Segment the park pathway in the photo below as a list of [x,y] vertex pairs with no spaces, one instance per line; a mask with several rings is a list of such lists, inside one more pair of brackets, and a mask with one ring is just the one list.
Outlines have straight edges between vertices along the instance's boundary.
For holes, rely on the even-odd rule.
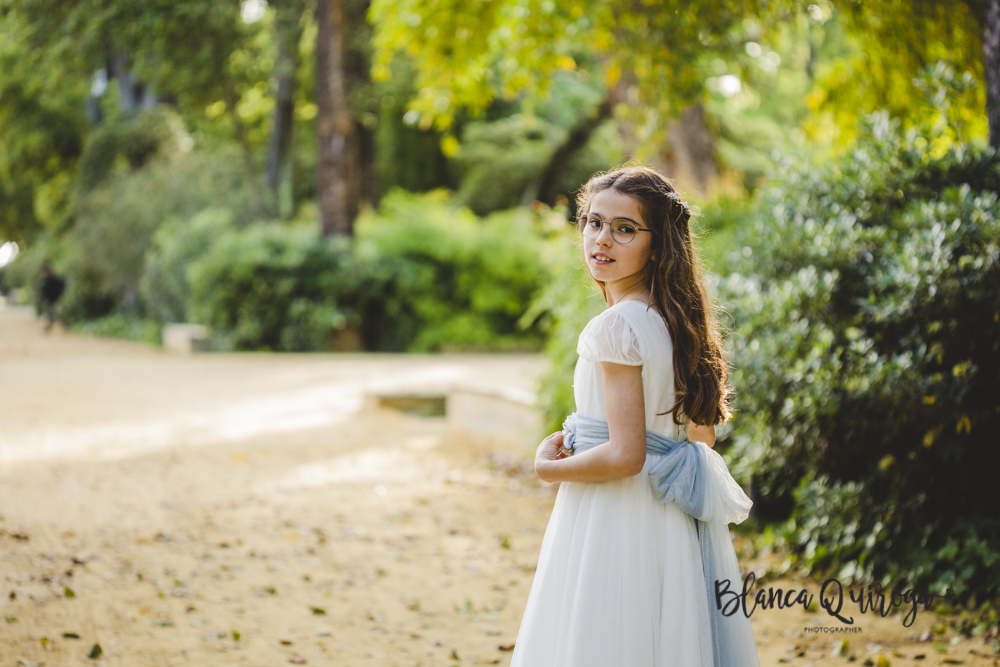
[[[544,361],[533,355],[206,354],[180,357],[143,344],[70,335],[58,329],[47,335],[27,309],[0,307],[0,667],[195,665],[260,667],[293,664],[395,667],[508,664],[556,487],[539,483],[529,465],[538,439],[471,431],[444,417],[423,417],[374,406],[365,396],[462,386],[522,397],[531,393]],[[897,618],[859,617],[860,634],[832,635],[807,629],[836,623],[797,609],[759,612],[752,616],[763,665],[844,665],[834,648],[844,638],[860,666],[883,656],[893,665],[997,665],[980,642],[938,636],[940,652],[918,638],[937,620],[927,611],[907,630]],[[742,566],[761,572],[771,556],[743,551]],[[770,583],[774,586],[819,588],[815,581]]]

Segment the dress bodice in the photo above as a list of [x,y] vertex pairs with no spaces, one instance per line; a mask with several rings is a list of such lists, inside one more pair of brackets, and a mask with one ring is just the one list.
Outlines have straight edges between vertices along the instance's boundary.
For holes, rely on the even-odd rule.
[[675,425],[672,414],[656,414],[668,410],[675,400],[673,361],[673,343],[665,321],[656,310],[639,301],[626,300],[612,306],[591,320],[580,334],[577,350],[580,356],[574,373],[574,393],[578,413],[603,419],[607,418],[604,398],[602,361],[641,366],[646,425],[646,429],[676,439],[686,439],[688,418],[681,414],[682,425]]

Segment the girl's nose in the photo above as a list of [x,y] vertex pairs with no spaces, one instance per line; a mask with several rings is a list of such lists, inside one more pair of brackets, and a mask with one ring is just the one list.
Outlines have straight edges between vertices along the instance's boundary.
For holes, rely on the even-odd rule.
[[602,225],[601,230],[595,239],[597,243],[607,246],[610,246],[613,239],[611,231],[611,225],[606,223]]

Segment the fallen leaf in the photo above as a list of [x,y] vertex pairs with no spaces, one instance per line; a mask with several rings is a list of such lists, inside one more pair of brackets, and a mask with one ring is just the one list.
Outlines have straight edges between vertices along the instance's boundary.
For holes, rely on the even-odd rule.
[[80,637],[78,633],[72,632],[63,632],[61,637],[68,639],[80,639]]
[[95,643],[90,651],[87,656],[88,659],[94,660],[99,658],[103,655],[103,651],[99,643]]

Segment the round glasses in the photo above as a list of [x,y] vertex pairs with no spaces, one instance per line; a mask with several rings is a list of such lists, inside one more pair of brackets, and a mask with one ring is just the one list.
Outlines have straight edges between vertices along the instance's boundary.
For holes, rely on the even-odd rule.
[[652,233],[652,230],[639,228],[634,222],[626,219],[617,219],[609,222],[603,221],[596,216],[580,216],[577,220],[577,226],[583,235],[590,238],[597,237],[605,224],[610,225],[612,238],[619,244],[628,244],[635,238],[638,232],[645,232]]

